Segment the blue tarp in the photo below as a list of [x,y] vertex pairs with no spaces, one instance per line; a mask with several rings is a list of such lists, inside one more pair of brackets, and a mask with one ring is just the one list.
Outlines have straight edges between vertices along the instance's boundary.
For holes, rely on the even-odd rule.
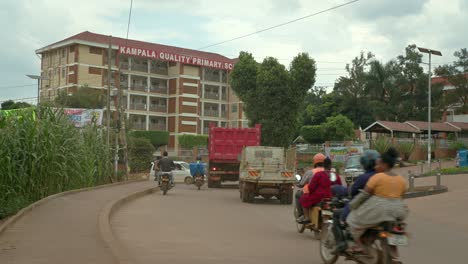
[[468,165],[468,150],[459,150],[457,154],[457,158],[458,164],[456,164],[460,167],[467,167]]
[[198,173],[202,175],[206,174],[205,173],[205,163],[201,163],[193,162],[195,163],[190,163],[189,166],[191,175],[194,176]]

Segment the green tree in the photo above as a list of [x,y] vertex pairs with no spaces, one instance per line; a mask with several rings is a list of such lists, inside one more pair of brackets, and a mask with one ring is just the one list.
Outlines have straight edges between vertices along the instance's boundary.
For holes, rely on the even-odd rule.
[[342,98],[342,102],[339,106],[339,111],[350,119],[358,126],[364,127],[372,123],[374,120],[372,113],[368,105],[368,100],[366,97],[366,88],[368,75],[366,71],[370,61],[374,56],[371,52],[367,53],[361,52],[360,56],[356,57],[351,64],[346,65],[346,70],[348,73],[348,77],[340,77],[335,84],[334,91],[338,96]]
[[74,93],[68,94],[66,89],[60,92],[55,100],[56,104],[62,107],[73,108],[101,109],[105,107],[105,97],[101,90],[87,87],[89,86],[82,86]]
[[131,137],[129,141],[129,165],[132,172],[142,172],[148,170],[150,166],[150,164],[153,159],[153,154],[155,151],[154,147],[148,139],[140,137]]
[[320,125],[314,125],[312,126],[303,126],[301,129],[300,133],[303,138],[309,143],[312,144],[319,143],[323,143],[324,141],[324,130],[322,126]]
[[31,104],[24,102],[15,102],[11,100],[10,100],[3,102],[1,105],[1,109],[4,110],[9,110],[25,108],[31,107]]
[[447,105],[460,106],[461,113],[465,113],[468,112],[468,50],[464,48],[454,53],[454,56],[458,58],[452,65],[444,65],[439,67],[434,71],[438,75],[447,78],[448,82],[453,85],[455,89],[446,94]]
[[180,135],[178,136],[179,144],[184,148],[190,148],[202,146],[207,146],[208,142],[208,136],[204,135]]
[[235,66],[231,76],[231,86],[238,96],[245,104],[244,110],[247,116],[253,124],[258,123],[262,125],[262,144],[272,146],[287,146],[291,141],[298,130],[300,117],[304,104],[304,100],[308,90],[314,85],[316,68],[314,60],[310,58],[308,54],[302,53],[295,57],[291,63],[289,70],[279,63],[277,59],[269,57],[264,60],[261,64],[257,64],[250,53],[240,52],[239,61]]
[[345,116],[341,115],[336,116],[327,118],[327,122],[321,125],[324,131],[324,136],[325,140],[332,141],[338,141],[351,140],[355,138],[354,125],[350,119]]

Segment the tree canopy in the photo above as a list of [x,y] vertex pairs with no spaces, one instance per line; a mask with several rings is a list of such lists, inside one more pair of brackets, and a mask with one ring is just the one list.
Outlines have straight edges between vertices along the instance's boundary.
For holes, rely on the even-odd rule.
[[293,139],[300,125],[300,116],[305,105],[304,99],[315,82],[316,70],[315,61],[306,53],[300,53],[293,59],[288,69],[283,65],[279,63],[277,59],[270,57],[266,58],[260,64],[255,61],[251,53],[241,52],[239,56],[239,61],[235,66],[231,74],[230,82],[232,88],[244,103],[244,111],[252,124],[262,124],[262,144],[269,146],[288,146]]
[[9,100],[2,103],[1,104],[1,110],[9,110],[25,108],[31,107],[31,104],[24,102],[14,102],[13,100]]
[[90,88],[86,86],[82,86],[74,93],[68,94],[66,90],[60,91],[55,101],[56,104],[63,107],[74,108],[101,109],[105,107],[105,97],[102,91],[98,89]]

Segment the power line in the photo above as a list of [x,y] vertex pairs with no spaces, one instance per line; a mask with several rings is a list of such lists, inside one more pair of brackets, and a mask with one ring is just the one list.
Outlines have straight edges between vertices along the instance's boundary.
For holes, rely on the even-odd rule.
[[216,43],[199,48],[198,50],[202,50],[211,47],[219,45],[236,40],[240,39],[260,33],[273,29],[293,23],[308,18],[327,12],[337,9],[342,7],[360,1],[358,0],[353,0],[340,5],[334,6],[330,8],[321,11],[305,16],[292,20],[279,24],[260,30],[244,35],[230,39]]

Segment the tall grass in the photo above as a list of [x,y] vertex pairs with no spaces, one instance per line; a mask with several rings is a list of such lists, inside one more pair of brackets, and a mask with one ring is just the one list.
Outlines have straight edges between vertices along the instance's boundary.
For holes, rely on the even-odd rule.
[[98,128],[91,126],[80,130],[74,127],[62,111],[44,107],[40,109],[40,119],[34,116],[34,110],[28,110],[17,116],[0,117],[0,218],[13,214],[19,209],[35,201],[52,194],[78,188],[87,187],[107,183],[111,174],[111,157]]

